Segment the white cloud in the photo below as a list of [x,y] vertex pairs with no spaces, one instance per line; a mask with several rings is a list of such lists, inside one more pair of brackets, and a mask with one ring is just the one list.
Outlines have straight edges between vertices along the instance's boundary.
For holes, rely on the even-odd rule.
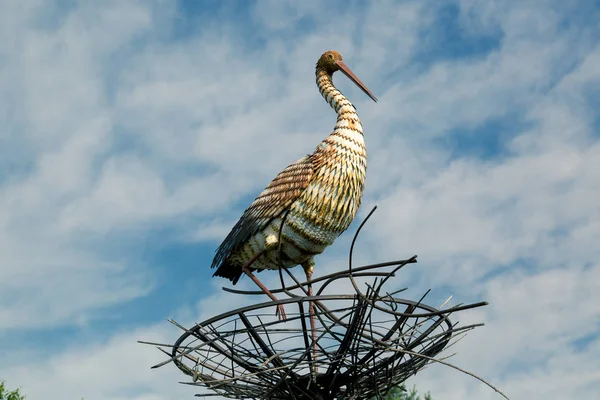
[[[350,66],[381,100],[375,105],[342,77],[335,80],[355,103],[363,120],[370,157],[363,216],[374,202],[380,207],[359,241],[358,263],[418,255],[421,266],[408,268],[397,280],[400,286],[449,288],[457,300],[487,299],[491,306],[464,314],[467,321],[487,323],[460,343],[455,363],[489,379],[513,398],[590,398],[600,390],[594,364],[600,353],[596,339],[580,352],[570,343],[584,335],[598,334],[598,249],[594,239],[600,236],[598,110],[600,49],[593,41],[598,29],[588,23],[564,23],[563,19],[581,12],[564,2],[547,2],[543,5],[460,1],[460,28],[473,37],[501,33],[499,48],[484,56],[426,61],[416,69],[413,62],[432,22],[436,5],[417,2],[380,2],[357,13],[346,7],[324,11],[314,3],[286,5],[262,2],[252,9],[252,21],[268,41],[263,47],[247,47],[227,22],[209,20],[190,37],[169,40],[182,16],[167,2],[114,2],[101,7],[83,2],[62,13],[52,3],[8,2],[0,13],[0,117],[7,122],[0,134],[0,327],[37,333],[42,328],[80,324],[97,317],[96,311],[148,294],[155,282],[151,263],[121,243],[135,242],[148,227],[173,226],[173,240],[213,240],[223,237],[238,216],[240,197],[255,194],[282,168],[313,148],[334,124],[333,114],[314,88],[313,63],[324,49],[339,48]],[[35,360],[13,354],[0,364],[0,375],[33,398],[140,399],[187,398],[196,392],[176,384],[181,377],[170,367],[149,371],[160,353],[134,343],[136,339],[173,341],[175,334],[163,324],[129,333],[113,332],[105,340],[94,336],[89,347],[78,343]],[[501,138],[506,154],[490,161],[474,156],[458,157],[438,142],[454,130],[469,129],[472,135],[494,134],[482,128],[488,121],[519,117],[510,138]],[[415,378],[420,390],[430,390],[435,398],[498,398],[491,390],[457,372],[436,365]],[[223,311],[244,301],[216,289],[227,282],[213,279],[185,311],[173,311],[189,321]],[[344,264],[351,231],[318,260],[320,275]],[[304,17],[314,22],[315,31],[278,35]],[[276,274],[266,273],[260,279],[276,283]],[[205,274],[210,259],[197,261]],[[245,279],[240,287],[253,288]]]
[[[596,361],[599,349],[597,339],[592,339],[585,349],[578,349],[573,342],[591,334],[596,335],[600,313],[592,298],[597,297],[599,268],[597,264],[585,269],[575,264],[569,264],[565,267],[537,273],[511,272],[490,282],[483,295],[491,304],[483,309],[465,313],[468,319],[460,318],[462,323],[485,322],[487,326],[474,330],[452,350],[459,353],[449,361],[474,373],[489,381],[512,398],[577,398],[590,396],[600,390]],[[455,399],[474,397],[482,399],[496,399],[500,397],[491,390],[472,378],[443,366],[434,366],[413,378],[409,383],[430,391],[434,396]]]
[[23,382],[23,391],[29,398],[65,398],[93,400],[108,399],[114,400],[129,399],[143,400],[156,399],[182,399],[192,397],[199,390],[176,383],[183,378],[172,364],[155,370],[150,367],[168,358],[151,346],[136,343],[137,340],[148,340],[160,343],[169,342],[174,334],[178,334],[178,330],[165,324],[158,326],[144,326],[129,332],[115,333],[110,339],[88,344],[76,344],[40,362],[35,361],[28,357],[15,357],[10,366],[6,364],[6,359],[2,362],[4,369],[2,376],[11,386],[19,382]]
[[[80,7],[65,16],[58,13],[45,14],[46,8],[26,7],[11,3],[4,6],[6,19],[19,22],[10,33],[5,32],[1,54],[6,63],[0,73],[0,81],[10,96],[3,96],[0,108],[9,110],[11,122],[3,132],[3,145],[0,151],[3,169],[21,171],[13,177],[9,173],[0,187],[0,207],[2,215],[0,274],[2,291],[11,294],[3,300],[0,314],[3,327],[17,328],[60,324],[83,317],[88,311],[140,296],[148,292],[148,279],[134,267],[126,268],[120,262],[128,255],[107,257],[100,254],[88,238],[76,237],[59,218],[62,211],[70,202],[87,196],[94,184],[95,167],[102,159],[112,139],[114,127],[105,92],[102,60],[149,26],[148,10],[130,3],[98,10]],[[73,301],[72,293],[77,293],[78,302]],[[84,290],[95,285],[96,291]]]

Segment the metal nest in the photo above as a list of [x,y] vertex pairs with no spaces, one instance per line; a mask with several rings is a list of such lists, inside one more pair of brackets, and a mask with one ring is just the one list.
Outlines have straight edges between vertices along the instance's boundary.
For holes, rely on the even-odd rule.
[[[170,321],[184,331],[173,345],[140,342],[155,345],[170,358],[152,368],[157,368],[171,362],[192,380],[182,383],[211,389],[213,393],[196,394],[201,397],[218,396],[236,399],[359,399],[378,398],[432,362],[450,365],[434,358],[470,330],[483,324],[460,326],[451,322],[449,315],[468,309],[483,306],[485,302],[457,306],[443,310],[426,305],[423,301],[428,292],[417,302],[395,296],[404,289],[389,293],[383,287],[404,265],[416,262],[416,256],[403,260],[352,268],[352,241],[349,269],[311,280],[313,285],[320,284],[314,296],[297,296],[290,291],[304,287],[304,283],[271,291],[275,293],[286,292],[291,297],[275,301],[270,301],[236,309],[208,319],[187,329],[174,321]],[[316,332],[317,341],[313,342],[309,320],[309,303],[314,302],[317,323]],[[276,317],[274,311],[277,304],[285,304],[287,319],[282,321]],[[349,294],[327,294],[328,289],[340,287],[340,283],[354,292]],[[263,295],[260,291],[249,292],[225,289],[229,292],[246,295]],[[356,280],[369,280],[363,293]]]

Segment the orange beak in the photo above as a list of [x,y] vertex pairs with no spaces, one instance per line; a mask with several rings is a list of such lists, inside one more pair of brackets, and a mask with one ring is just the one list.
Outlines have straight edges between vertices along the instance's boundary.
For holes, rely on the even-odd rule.
[[363,92],[369,96],[373,101],[377,102],[377,99],[371,92],[356,76],[350,69],[350,68],[341,61],[337,61],[336,65],[340,68],[338,69],[343,73],[351,80],[360,88],[361,88]]

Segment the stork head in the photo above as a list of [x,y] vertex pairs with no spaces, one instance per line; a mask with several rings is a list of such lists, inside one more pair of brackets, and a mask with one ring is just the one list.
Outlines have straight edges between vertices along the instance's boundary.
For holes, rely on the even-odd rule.
[[342,72],[360,88],[366,94],[377,103],[376,97],[371,92],[356,76],[342,60],[342,56],[338,51],[330,50],[322,54],[318,61],[316,66],[317,70],[322,70],[331,75],[338,70]]

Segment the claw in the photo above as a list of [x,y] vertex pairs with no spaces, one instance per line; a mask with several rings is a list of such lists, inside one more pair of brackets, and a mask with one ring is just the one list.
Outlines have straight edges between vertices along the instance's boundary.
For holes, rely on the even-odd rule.
[[[254,256],[250,262],[242,268],[242,271],[256,283],[259,288],[273,300],[276,301],[278,300],[258,278],[253,274],[249,268],[252,264],[252,263],[266,252],[263,251]],[[275,306],[277,307],[276,312],[276,316],[281,320],[286,320],[287,318],[282,304]]]

